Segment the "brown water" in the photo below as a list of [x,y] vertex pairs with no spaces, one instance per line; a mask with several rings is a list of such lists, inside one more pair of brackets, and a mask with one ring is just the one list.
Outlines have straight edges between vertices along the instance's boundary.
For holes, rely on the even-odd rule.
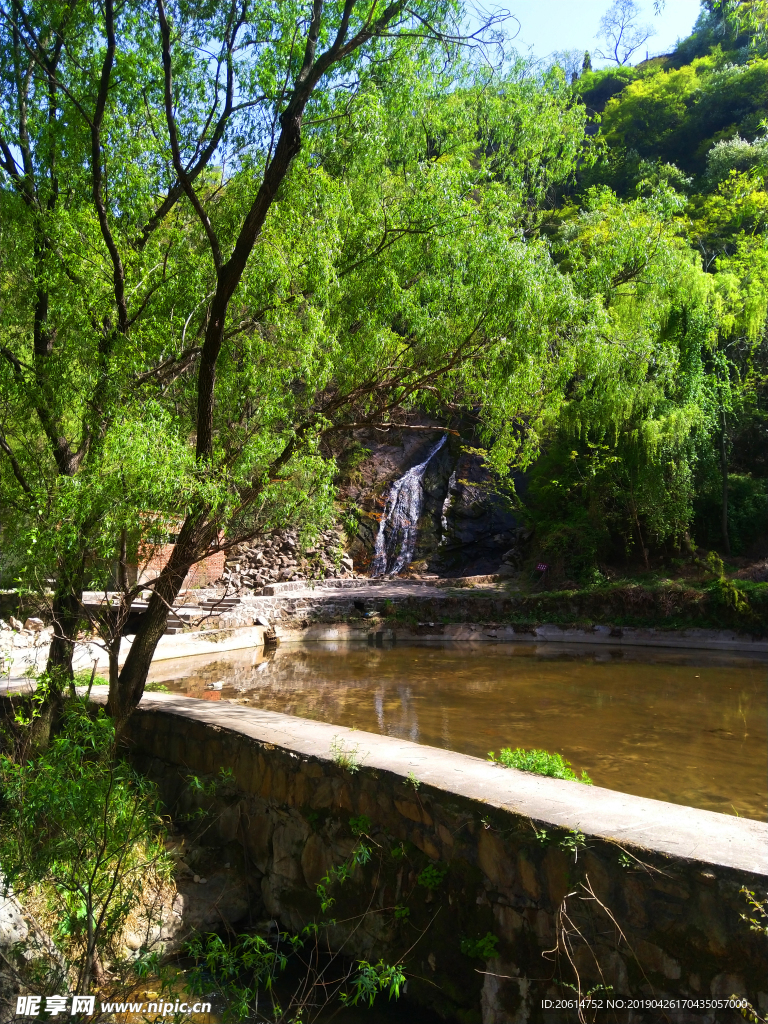
[[[271,657],[260,649],[156,663],[150,676],[174,691],[205,699],[238,699],[251,706],[406,739],[482,757],[505,746],[535,747],[562,753],[579,771],[585,768],[596,785],[633,794],[764,820],[768,817],[768,660],[702,652],[594,648],[541,645],[443,643],[373,646],[360,643],[322,643],[282,646]],[[206,690],[207,684],[224,682],[221,690]]]

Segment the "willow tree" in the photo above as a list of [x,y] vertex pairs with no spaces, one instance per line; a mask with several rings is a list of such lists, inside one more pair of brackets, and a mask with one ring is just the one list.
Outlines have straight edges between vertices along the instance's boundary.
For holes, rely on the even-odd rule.
[[[583,116],[557,74],[538,82],[516,71],[500,79],[465,57],[458,8],[439,2],[281,4],[235,0],[230,5],[51,2],[2,7],[3,111],[0,125],[2,476],[5,537],[17,544],[20,579],[53,579],[55,636],[48,667],[55,692],[69,679],[85,585],[105,583],[110,563],[116,560],[122,600],[110,620],[110,709],[121,720],[140,699],[153,653],[188,570],[227,529],[230,538],[298,516],[316,522],[330,509],[332,462],[321,455],[322,437],[361,423],[390,423],[415,406],[484,407],[499,463],[527,450],[543,410],[556,403],[596,337],[594,304],[578,296],[554,267],[546,245],[536,237],[537,210],[551,186],[566,179],[584,153]],[[152,597],[122,671],[117,666],[120,627],[138,590],[124,580],[126,537],[139,531],[149,512],[160,525],[181,521],[171,561],[152,586]]]

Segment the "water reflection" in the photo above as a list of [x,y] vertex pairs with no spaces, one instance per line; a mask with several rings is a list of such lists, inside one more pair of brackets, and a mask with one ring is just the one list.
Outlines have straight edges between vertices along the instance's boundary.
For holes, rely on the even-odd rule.
[[[357,643],[285,645],[269,657],[260,649],[156,663],[150,676],[175,691],[206,699],[238,699],[252,706],[380,733],[481,756],[507,745],[545,748],[563,753],[579,770],[585,768],[598,786],[764,820],[768,815],[768,666],[765,661],[719,653],[502,644],[421,644],[373,646]],[[221,691],[205,690],[206,685],[222,679],[225,684]]]

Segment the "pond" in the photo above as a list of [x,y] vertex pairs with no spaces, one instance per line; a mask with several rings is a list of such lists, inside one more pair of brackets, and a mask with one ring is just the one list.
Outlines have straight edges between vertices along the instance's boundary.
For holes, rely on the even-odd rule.
[[384,734],[482,757],[503,747],[536,747],[563,754],[579,772],[585,768],[596,785],[633,794],[761,820],[768,818],[768,660],[708,651],[496,643],[402,643],[374,646],[360,642],[285,644],[272,653],[257,649],[155,663],[149,678],[173,691],[204,699],[237,700],[249,706]]

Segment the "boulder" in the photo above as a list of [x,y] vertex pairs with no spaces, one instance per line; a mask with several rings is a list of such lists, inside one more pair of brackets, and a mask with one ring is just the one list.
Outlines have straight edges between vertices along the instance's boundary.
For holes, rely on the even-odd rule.
[[44,629],[44,622],[40,618],[34,617],[28,617],[24,623],[24,628],[34,632],[38,632]]
[[24,628],[21,622],[13,616],[10,616],[10,620],[9,618],[11,628],[17,631],[19,631]]

